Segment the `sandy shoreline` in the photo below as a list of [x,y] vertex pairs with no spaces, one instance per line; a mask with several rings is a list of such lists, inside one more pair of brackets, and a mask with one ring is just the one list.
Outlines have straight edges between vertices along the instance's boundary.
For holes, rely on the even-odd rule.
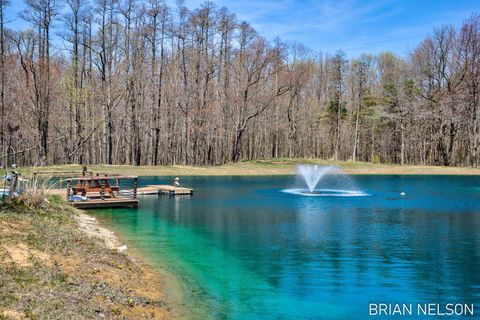
[[4,203],[0,210],[0,283],[0,319],[48,318],[59,319],[191,319],[189,305],[184,303],[183,288],[177,278],[167,272],[150,267],[147,261],[132,254],[113,232],[99,223],[96,218],[73,208],[57,198],[48,199],[41,197],[23,197],[10,203]]
[[127,255],[128,259],[138,265],[148,273],[157,278],[162,285],[161,289],[158,289],[169,307],[170,311],[169,319],[186,319],[190,318],[190,311],[185,308],[186,303],[181,284],[177,278],[173,275],[165,272],[161,272],[147,264],[145,260],[136,252],[130,248],[111,230],[103,226],[96,217],[89,215],[83,211],[78,210],[78,214],[74,218],[78,225],[80,230],[87,234],[89,237],[93,237],[99,239],[104,242],[107,248],[114,250]]
[[80,229],[85,232],[89,236],[98,238],[104,241],[106,246],[110,249],[116,250],[120,252],[125,252],[128,247],[124,244],[121,243],[119,239],[115,236],[114,232],[108,229],[101,226],[95,217],[88,215],[84,213],[78,213],[74,218],[78,224]]

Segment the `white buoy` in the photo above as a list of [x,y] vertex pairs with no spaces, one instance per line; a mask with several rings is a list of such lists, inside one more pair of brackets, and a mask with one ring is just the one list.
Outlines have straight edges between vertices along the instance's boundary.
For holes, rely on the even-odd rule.
[[401,192],[400,194],[401,196],[405,196],[405,192]]

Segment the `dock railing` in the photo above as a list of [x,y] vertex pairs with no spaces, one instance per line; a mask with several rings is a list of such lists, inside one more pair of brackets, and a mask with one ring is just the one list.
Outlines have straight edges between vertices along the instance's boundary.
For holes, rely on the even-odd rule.
[[138,176],[112,175],[103,175],[98,174],[90,176],[71,178],[67,180],[67,188],[66,193],[67,199],[73,206],[86,208],[103,207],[135,206],[138,205],[137,193],[138,181]]
[[43,178],[58,179],[58,184],[60,189],[62,189],[66,180],[78,177],[92,176],[94,174],[93,171],[81,170],[74,170],[70,171],[36,171],[32,172],[32,177],[33,179],[37,179],[41,177]]

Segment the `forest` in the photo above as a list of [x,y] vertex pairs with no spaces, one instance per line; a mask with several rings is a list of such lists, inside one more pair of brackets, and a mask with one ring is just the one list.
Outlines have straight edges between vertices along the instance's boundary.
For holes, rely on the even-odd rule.
[[22,30],[11,29],[4,9],[13,4],[6,0],[0,0],[0,102],[2,163],[23,165],[80,164],[185,165],[214,165],[245,160],[284,157],[308,157],[381,163],[456,166],[478,166],[480,111],[480,14],[471,14],[460,26],[438,25],[425,39],[403,57],[387,51],[376,55],[367,53],[351,58],[343,51],[331,52],[313,51],[301,43],[267,40],[246,22],[240,21],[226,8],[207,2],[192,11],[181,0],[170,6],[161,0],[25,0],[26,9],[18,16],[30,26]]

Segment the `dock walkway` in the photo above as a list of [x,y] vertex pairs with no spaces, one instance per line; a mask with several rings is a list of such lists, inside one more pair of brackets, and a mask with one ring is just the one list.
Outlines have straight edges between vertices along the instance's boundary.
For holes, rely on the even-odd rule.
[[[114,197],[105,197],[104,196],[102,200],[102,194],[99,192],[90,192],[88,195],[88,199],[84,201],[70,201],[68,195],[67,198],[69,203],[73,206],[81,209],[106,208],[131,207],[135,207],[139,205],[139,200],[135,198],[122,196],[123,195],[117,195]],[[64,197],[68,194],[66,187],[61,189],[50,189],[46,192],[51,195],[56,195]]]
[[[149,185],[138,188],[138,176],[130,176],[99,174],[94,175],[92,171],[88,176],[85,166],[81,175],[75,176],[78,172],[72,172],[72,175],[60,174],[60,189],[51,189],[47,191],[48,193],[65,197],[70,204],[75,207],[84,209],[93,208],[133,207],[140,205],[136,195],[193,195],[193,189],[168,185]],[[38,176],[43,175],[50,177],[54,177],[56,173],[37,173]],[[63,187],[63,178],[66,178],[66,188]]]
[[154,194],[163,195],[192,195],[193,193],[193,189],[182,187],[177,187],[169,185],[146,185],[148,186],[138,188],[137,190],[137,194],[140,195],[156,195]]

